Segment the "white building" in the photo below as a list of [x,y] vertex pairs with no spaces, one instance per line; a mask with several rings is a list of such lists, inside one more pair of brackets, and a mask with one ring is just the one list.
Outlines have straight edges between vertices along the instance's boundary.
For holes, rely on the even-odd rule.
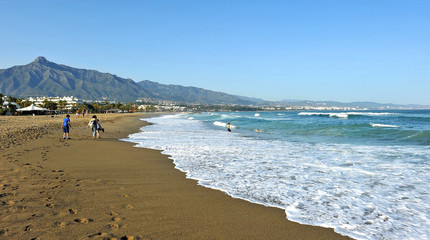
[[61,98],[57,96],[58,97],[34,97],[36,98],[31,97],[27,99],[29,101],[36,105],[40,106],[43,105],[43,104],[45,100],[54,102],[58,103],[61,101],[66,102],[66,104],[65,109],[66,109],[70,110],[72,107],[78,103],[83,103],[80,100],[72,96],[65,96],[61,97]]

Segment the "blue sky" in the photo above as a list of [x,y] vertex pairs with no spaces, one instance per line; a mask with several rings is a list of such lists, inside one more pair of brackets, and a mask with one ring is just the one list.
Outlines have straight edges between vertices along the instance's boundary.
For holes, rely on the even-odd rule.
[[109,1],[42,1],[0,0],[0,69],[26,64],[43,55],[50,61],[80,68],[93,69],[114,74],[137,81],[150,80],[162,83],[198,87],[234,94],[271,100],[292,99],[350,101],[372,101],[384,103],[401,103],[430,104],[430,0],[399,0],[280,1],[199,0]]

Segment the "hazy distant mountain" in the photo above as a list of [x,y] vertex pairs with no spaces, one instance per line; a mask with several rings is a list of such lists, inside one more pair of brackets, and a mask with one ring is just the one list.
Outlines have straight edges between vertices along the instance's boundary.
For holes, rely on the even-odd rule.
[[361,109],[377,109],[402,108],[406,109],[410,108],[419,109],[426,109],[430,108],[430,106],[413,104],[403,105],[387,103],[365,102],[351,102],[347,103],[334,101],[317,101],[301,100],[297,100],[287,99],[279,102],[279,104],[286,106],[300,106],[323,107],[351,107]]
[[139,98],[147,98],[180,102],[187,103],[212,104],[250,104],[254,102],[249,98],[241,97],[194,87],[185,87],[177,85],[166,85],[148,81],[143,81],[138,84],[132,80],[123,78],[107,73],[103,73],[93,70],[79,69],[54,63],[49,61],[43,57],[39,57],[29,64],[21,66],[16,66],[6,69],[0,70],[0,93],[17,97],[44,96],[74,96],[81,99],[92,100],[100,100],[104,98],[117,101],[134,101]]

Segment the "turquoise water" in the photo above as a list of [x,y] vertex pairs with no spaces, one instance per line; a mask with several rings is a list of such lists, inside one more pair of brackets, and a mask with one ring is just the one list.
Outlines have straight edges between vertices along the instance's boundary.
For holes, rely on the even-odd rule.
[[246,134],[255,133],[257,128],[264,132],[259,137],[271,139],[278,139],[292,141],[338,143],[389,145],[399,144],[424,145],[430,145],[430,111],[377,111],[343,112],[317,112],[313,111],[305,112],[260,112],[205,114],[196,115],[195,119],[211,124],[216,121],[220,121],[219,127],[228,122],[238,127],[236,131]]
[[[301,223],[334,228],[336,232],[358,239],[430,239],[430,111],[407,111],[303,112],[242,112],[187,114],[157,117],[148,120],[154,124],[143,128],[142,132],[131,135],[127,141],[135,142],[140,147],[159,149],[172,156],[176,167],[203,186],[223,191],[232,196],[260,204],[277,207],[285,210],[288,219]],[[232,125],[232,133],[226,132],[229,121]]]

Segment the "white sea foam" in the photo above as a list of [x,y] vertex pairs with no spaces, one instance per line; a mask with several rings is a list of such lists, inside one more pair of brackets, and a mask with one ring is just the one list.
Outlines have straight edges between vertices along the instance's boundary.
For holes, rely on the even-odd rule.
[[427,148],[416,146],[381,146],[292,142],[277,140],[269,140],[245,137],[235,132],[228,134],[197,120],[189,120],[179,115],[149,119],[154,125],[146,126],[143,132],[131,135],[129,141],[137,143],[139,147],[145,147],[163,150],[165,154],[171,155],[177,168],[186,173],[187,177],[198,180],[199,184],[207,187],[221,190],[234,197],[245,199],[252,202],[285,209],[288,219],[302,223],[334,228],[336,232],[342,233],[357,239],[430,239],[430,190],[427,186],[430,182],[430,168],[428,162],[430,155]]
[[398,128],[401,126],[394,125],[382,124],[370,123],[371,126],[374,127],[390,128]]
[[349,114],[347,113],[332,113],[328,116],[333,117],[344,118],[348,118]]
[[219,126],[222,127],[227,127],[227,123],[219,122],[220,121],[216,121],[212,123],[214,124],[213,125]]
[[342,118],[348,118],[349,113],[337,113],[321,112],[301,112],[297,114],[299,115],[310,116],[317,115],[333,117]]
[[[213,124],[213,125],[221,127],[227,127],[228,123],[226,123],[218,121],[214,121]],[[236,128],[236,126],[231,124],[230,125],[231,128]]]

